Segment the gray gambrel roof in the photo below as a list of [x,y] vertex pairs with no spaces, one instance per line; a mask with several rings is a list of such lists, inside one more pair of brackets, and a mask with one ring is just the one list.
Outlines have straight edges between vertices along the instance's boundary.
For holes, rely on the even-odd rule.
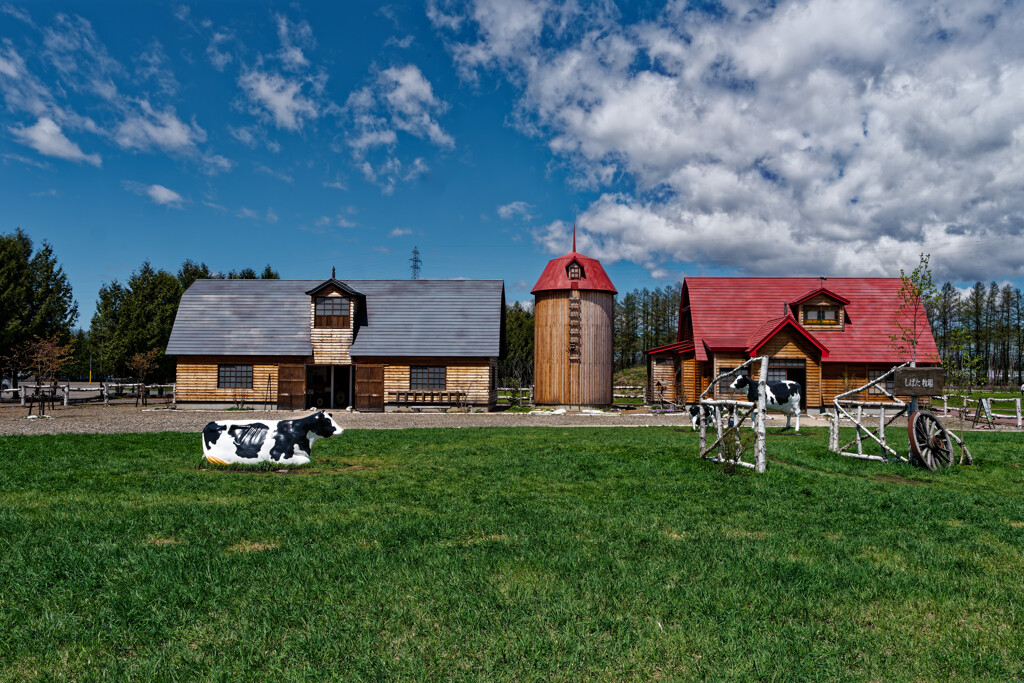
[[[502,280],[345,280],[341,281],[366,297],[365,314],[356,314],[357,333],[349,354],[355,357],[388,356],[411,356],[498,357],[501,349],[504,288]],[[306,293],[325,281],[321,280],[198,280],[183,294],[167,348],[167,355],[239,355],[308,356],[312,354],[310,335],[310,297]]]

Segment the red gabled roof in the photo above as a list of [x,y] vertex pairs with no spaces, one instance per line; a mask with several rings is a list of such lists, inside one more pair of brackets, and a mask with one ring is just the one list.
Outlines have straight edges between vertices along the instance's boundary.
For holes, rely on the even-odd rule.
[[[707,360],[707,350],[750,349],[758,332],[770,332],[768,323],[773,320],[778,324],[782,310],[811,291],[821,290],[819,277],[687,277],[684,283],[684,295],[689,301],[697,360]],[[892,348],[889,336],[896,331],[892,321],[898,315],[900,278],[841,278],[829,277],[829,295],[850,302],[845,304],[848,322],[843,329],[814,330],[812,336],[828,353],[828,362],[889,363],[895,364],[907,361]],[[926,324],[918,350],[918,362],[938,362],[939,356],[930,328]]]
[[[581,290],[604,291],[616,294],[615,288],[598,260],[583,255],[573,251],[549,262],[531,292],[535,294],[542,291],[571,289],[573,284],[578,284],[577,288]],[[567,272],[567,268],[574,260],[580,264],[583,272],[582,280],[570,281]]]
[[672,352],[680,353],[688,351],[694,350],[694,345],[692,341],[688,340],[650,349],[644,352],[649,355],[657,353]]
[[818,287],[801,296],[797,299],[789,302],[792,306],[796,306],[820,294],[823,294],[830,297],[835,300],[840,302],[845,305],[850,303],[850,300],[824,287]]
[[752,357],[756,355],[758,350],[768,341],[786,327],[791,327],[820,351],[822,359],[829,357],[829,352],[809,331],[802,327],[792,315],[784,316],[767,320],[753,332],[748,340],[749,344],[745,350],[748,355]]

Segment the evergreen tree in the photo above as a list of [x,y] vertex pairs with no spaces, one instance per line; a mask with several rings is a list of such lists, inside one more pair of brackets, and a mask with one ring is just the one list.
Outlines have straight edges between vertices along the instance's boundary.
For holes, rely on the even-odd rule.
[[44,241],[39,249],[33,253],[33,242],[20,227],[12,234],[0,235],[0,359],[3,359],[3,374],[12,376],[12,386],[17,386],[17,372],[24,370],[24,354],[19,351],[36,339],[57,337],[62,343],[70,339],[72,327],[78,316],[78,308],[73,296],[71,286],[50,245]]

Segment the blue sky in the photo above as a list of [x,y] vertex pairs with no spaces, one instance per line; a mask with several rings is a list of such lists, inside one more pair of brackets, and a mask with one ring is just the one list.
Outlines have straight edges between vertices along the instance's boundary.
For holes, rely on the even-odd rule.
[[1021,281],[1024,274],[1024,60],[1022,8],[1012,3],[843,0],[604,3],[486,0],[397,3],[270,3],[0,2],[0,199],[3,233],[19,228],[53,245],[71,279],[87,325],[100,284],[127,277],[144,260],[173,271],[188,257],[221,271],[270,263],[286,278],[326,277],[335,265],[340,278],[408,277],[410,251],[419,246],[425,277],[504,278],[510,300],[529,300],[529,289],[549,258],[568,251],[572,221],[579,220],[579,250],[601,259],[619,290],[662,286],[689,274],[816,275],[896,275],[929,251],[937,279]]

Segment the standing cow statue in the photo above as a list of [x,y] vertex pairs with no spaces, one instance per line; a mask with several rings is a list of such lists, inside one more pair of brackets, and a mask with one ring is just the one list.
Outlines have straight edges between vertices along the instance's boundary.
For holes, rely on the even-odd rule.
[[309,462],[312,445],[319,439],[341,434],[343,430],[329,413],[320,411],[301,419],[273,421],[232,421],[210,422],[202,432],[203,453],[206,460],[217,465],[238,464],[253,464],[266,461],[272,461],[287,465],[303,465]]
[[[796,416],[796,426],[795,431],[799,431],[800,425],[800,405],[802,390],[799,383],[789,380],[766,382],[766,409],[781,412],[787,416],[787,421],[785,429],[789,429],[791,417]],[[748,401],[757,403],[757,382],[744,375],[739,375],[730,386],[734,391],[746,388]]]

